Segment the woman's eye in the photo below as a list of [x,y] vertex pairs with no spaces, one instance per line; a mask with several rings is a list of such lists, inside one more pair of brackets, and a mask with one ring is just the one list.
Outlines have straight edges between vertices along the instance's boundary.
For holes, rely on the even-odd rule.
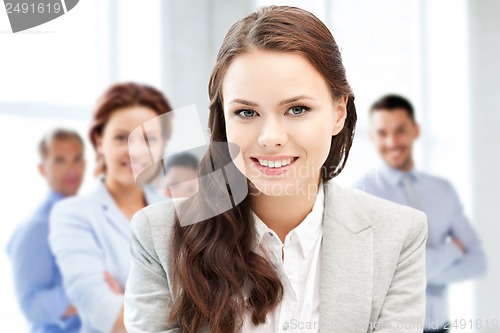
[[127,136],[123,135],[118,135],[115,137],[115,141],[116,140],[120,142],[126,141],[127,140]]
[[236,113],[239,117],[244,118],[251,118],[257,113],[253,110],[239,110],[241,111],[236,111]]
[[304,114],[305,113],[311,109],[309,107],[301,106],[292,106],[287,112],[292,115],[295,116],[300,116]]

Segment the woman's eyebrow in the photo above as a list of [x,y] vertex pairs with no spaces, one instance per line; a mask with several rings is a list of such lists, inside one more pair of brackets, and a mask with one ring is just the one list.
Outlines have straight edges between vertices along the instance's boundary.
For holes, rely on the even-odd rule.
[[284,100],[279,103],[280,106],[291,103],[295,102],[299,100],[306,99],[315,100],[315,99],[306,95],[301,95],[297,96]]
[[237,103],[242,104],[250,106],[256,106],[257,108],[258,104],[253,102],[252,102],[241,99],[237,99],[239,98],[233,100],[228,104]]
[[120,133],[121,134],[127,134],[131,131],[125,129],[119,128],[115,128],[113,131],[114,134]]
[[[279,103],[279,106],[295,102],[299,100],[306,99],[315,100],[314,98],[304,95],[300,95],[284,100]],[[232,100],[229,104],[236,103],[244,104],[245,105],[257,107],[259,106],[257,103],[237,98],[237,99]]]

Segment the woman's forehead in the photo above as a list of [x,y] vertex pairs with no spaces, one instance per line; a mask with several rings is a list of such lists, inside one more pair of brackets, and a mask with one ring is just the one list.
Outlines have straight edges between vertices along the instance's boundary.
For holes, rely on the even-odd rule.
[[241,99],[250,100],[267,96],[272,99],[278,101],[300,95],[306,95],[313,98],[324,93],[328,93],[328,86],[322,76],[306,57],[296,53],[288,52],[255,51],[237,56],[232,62],[226,72],[223,82],[222,90],[225,104],[230,102],[235,99]]

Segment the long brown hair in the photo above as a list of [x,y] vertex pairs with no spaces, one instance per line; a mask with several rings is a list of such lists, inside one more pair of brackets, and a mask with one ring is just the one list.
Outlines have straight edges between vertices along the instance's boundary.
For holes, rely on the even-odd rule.
[[[245,312],[249,312],[253,323],[257,325],[265,322],[266,316],[281,301],[283,294],[283,286],[271,263],[252,251],[256,241],[254,221],[247,196],[243,201],[223,213],[195,224],[182,227],[177,214],[172,237],[172,247],[174,302],[169,317],[170,322],[176,321],[183,332],[194,333],[207,326],[212,333],[229,333],[241,328]],[[346,162],[354,135],[356,116],[353,94],[347,80],[339,49],[328,28],[312,14],[299,8],[284,6],[272,6],[263,8],[234,24],[227,33],[220,50],[208,86],[210,105],[209,125],[212,146],[218,142],[227,142],[223,108],[222,81],[229,65],[236,56],[254,49],[296,53],[305,56],[323,76],[329,85],[333,99],[348,96],[346,121],[343,130],[337,135],[332,137],[330,151],[322,170],[322,179],[327,181],[340,173]],[[188,212],[182,216],[191,216],[196,219],[200,211],[213,210],[219,199],[231,194],[229,183],[210,182],[200,177],[199,193],[188,200],[182,209]],[[214,148],[210,146],[200,165],[200,176],[206,175],[224,165],[226,161],[216,158]],[[249,299],[245,302],[243,287],[249,289]]]
[[[97,153],[97,138],[101,136],[108,121],[113,113],[120,109],[135,106],[139,106],[148,107],[159,115],[165,114],[173,109],[162,92],[155,88],[150,86],[131,82],[126,83],[118,83],[109,87],[100,98],[93,115],[91,126],[89,132],[89,139]],[[106,167],[104,160],[98,153],[96,159],[96,168],[93,174],[98,175],[105,173]],[[166,127],[162,128],[164,138],[168,137],[171,130],[169,122]]]

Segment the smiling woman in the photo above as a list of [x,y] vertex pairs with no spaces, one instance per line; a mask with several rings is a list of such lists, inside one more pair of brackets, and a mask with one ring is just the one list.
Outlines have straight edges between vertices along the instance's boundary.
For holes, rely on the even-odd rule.
[[[241,149],[240,158],[235,161],[237,166],[260,192],[273,196],[272,190],[291,189],[303,187],[312,188],[317,187],[323,165],[330,151],[331,139],[343,129],[347,114],[346,105],[348,96],[336,97],[323,77],[306,57],[300,54],[290,52],[286,53],[266,50],[256,50],[236,57],[231,63],[227,70],[223,80],[224,116],[228,142],[236,143]],[[290,175],[279,177],[280,185],[265,176],[283,175],[293,169]],[[309,205],[315,198],[315,194],[305,198],[304,204]],[[293,193],[286,193],[287,196],[293,197]],[[353,111],[351,118],[355,116]]]
[[[149,161],[149,154],[135,150],[129,151],[129,134],[136,128],[148,122],[149,151],[155,156],[163,151],[166,141],[160,139],[169,136],[169,126],[162,126],[154,121],[158,116],[171,111],[170,105],[161,92],[151,87],[132,83],[112,85],[103,95],[95,111],[90,132],[90,139],[96,151],[97,161],[96,175],[100,177],[94,190],[89,194],[75,197],[61,202],[54,207],[51,216],[50,244],[61,271],[66,292],[83,320],[81,332],[123,332],[123,292],[129,268],[130,227],[129,222],[135,212],[151,203],[162,200],[157,194],[143,189],[135,183],[133,169],[141,168],[143,159]],[[138,165],[132,165],[131,158]],[[155,132],[158,140],[153,139]]]
[[[141,210],[133,219],[132,263],[125,294],[125,322],[128,332],[208,332],[219,333],[242,332],[279,332],[307,327],[310,332],[415,332],[422,332],[425,285],[424,253],[427,234],[425,216],[416,210],[390,203],[358,191],[338,186],[332,179],[340,173],[345,165],[353,139],[356,120],[354,96],[348,83],[338,46],[327,27],[310,12],[285,5],[263,8],[235,23],[225,37],[209,82],[211,143],[199,169],[199,192],[188,199],[161,204]],[[243,178],[247,195],[242,202],[236,194],[242,192],[236,179],[238,175]],[[229,159],[238,171],[232,174],[225,166]],[[202,219],[207,211],[217,213]]]

